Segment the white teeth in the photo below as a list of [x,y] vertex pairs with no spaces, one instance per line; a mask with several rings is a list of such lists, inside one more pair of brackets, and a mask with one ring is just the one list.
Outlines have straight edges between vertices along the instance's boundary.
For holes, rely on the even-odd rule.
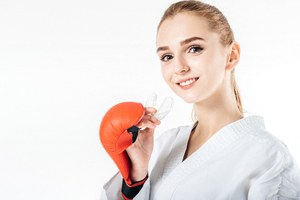
[[192,79],[190,79],[184,82],[179,83],[180,86],[185,86],[190,84],[194,82],[195,82],[196,79],[194,78]]

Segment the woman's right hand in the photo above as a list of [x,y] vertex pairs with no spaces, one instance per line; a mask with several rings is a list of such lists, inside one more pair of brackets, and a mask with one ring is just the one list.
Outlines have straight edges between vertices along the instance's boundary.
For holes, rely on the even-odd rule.
[[156,127],[156,126],[160,124],[160,121],[153,115],[156,113],[156,109],[151,107],[147,107],[146,109],[145,107],[145,113],[143,117],[137,125],[140,129],[136,141],[126,149],[128,155],[131,161],[131,167],[130,176],[132,181],[136,182],[141,180],[145,178],[148,172],[148,166],[151,155],[153,149],[154,139],[154,131]]

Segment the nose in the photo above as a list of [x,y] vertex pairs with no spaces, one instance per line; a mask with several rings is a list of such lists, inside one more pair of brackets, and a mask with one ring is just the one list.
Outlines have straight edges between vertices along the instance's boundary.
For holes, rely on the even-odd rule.
[[190,68],[187,63],[183,57],[178,57],[174,60],[176,60],[174,64],[175,65],[174,72],[177,74],[183,74],[189,71],[190,69]]

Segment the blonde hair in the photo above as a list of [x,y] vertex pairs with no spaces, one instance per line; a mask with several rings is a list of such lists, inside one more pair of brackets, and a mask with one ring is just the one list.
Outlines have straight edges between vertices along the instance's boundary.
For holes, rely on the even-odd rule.
[[[192,0],[187,1],[180,1],[173,4],[165,11],[159,23],[157,30],[159,29],[161,25],[166,19],[174,17],[177,14],[185,12],[188,12],[204,18],[207,20],[210,30],[220,34],[220,43],[225,46],[231,45],[235,41],[233,32],[226,18],[219,9],[211,5],[198,1]],[[239,89],[236,82],[235,77],[235,70],[233,69],[231,73],[231,83],[235,97],[238,109],[242,115],[243,113],[243,109]]]

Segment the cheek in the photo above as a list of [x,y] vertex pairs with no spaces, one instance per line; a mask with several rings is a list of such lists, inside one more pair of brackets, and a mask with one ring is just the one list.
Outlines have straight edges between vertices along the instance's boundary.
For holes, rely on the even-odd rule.
[[208,84],[212,86],[213,87],[217,87],[222,83],[224,79],[225,67],[226,63],[224,59],[223,58],[219,56],[215,56],[210,62],[210,66],[209,64],[206,69],[207,79]]
[[203,63],[205,63],[205,67],[208,73],[214,75],[222,73],[225,69],[226,63],[226,56],[222,55],[221,53],[216,50],[217,51],[212,51],[207,54],[207,56],[203,59]]
[[169,68],[166,66],[161,66],[161,72],[163,77],[165,81],[169,84],[169,83],[171,80],[171,73],[170,68]]
[[224,78],[225,66],[225,61],[224,56],[222,56],[218,53],[215,51],[207,51],[196,59],[190,59],[190,63],[189,61],[190,66],[193,66],[195,70],[200,77],[201,85],[203,86],[204,90],[204,91],[213,90],[222,82]]

